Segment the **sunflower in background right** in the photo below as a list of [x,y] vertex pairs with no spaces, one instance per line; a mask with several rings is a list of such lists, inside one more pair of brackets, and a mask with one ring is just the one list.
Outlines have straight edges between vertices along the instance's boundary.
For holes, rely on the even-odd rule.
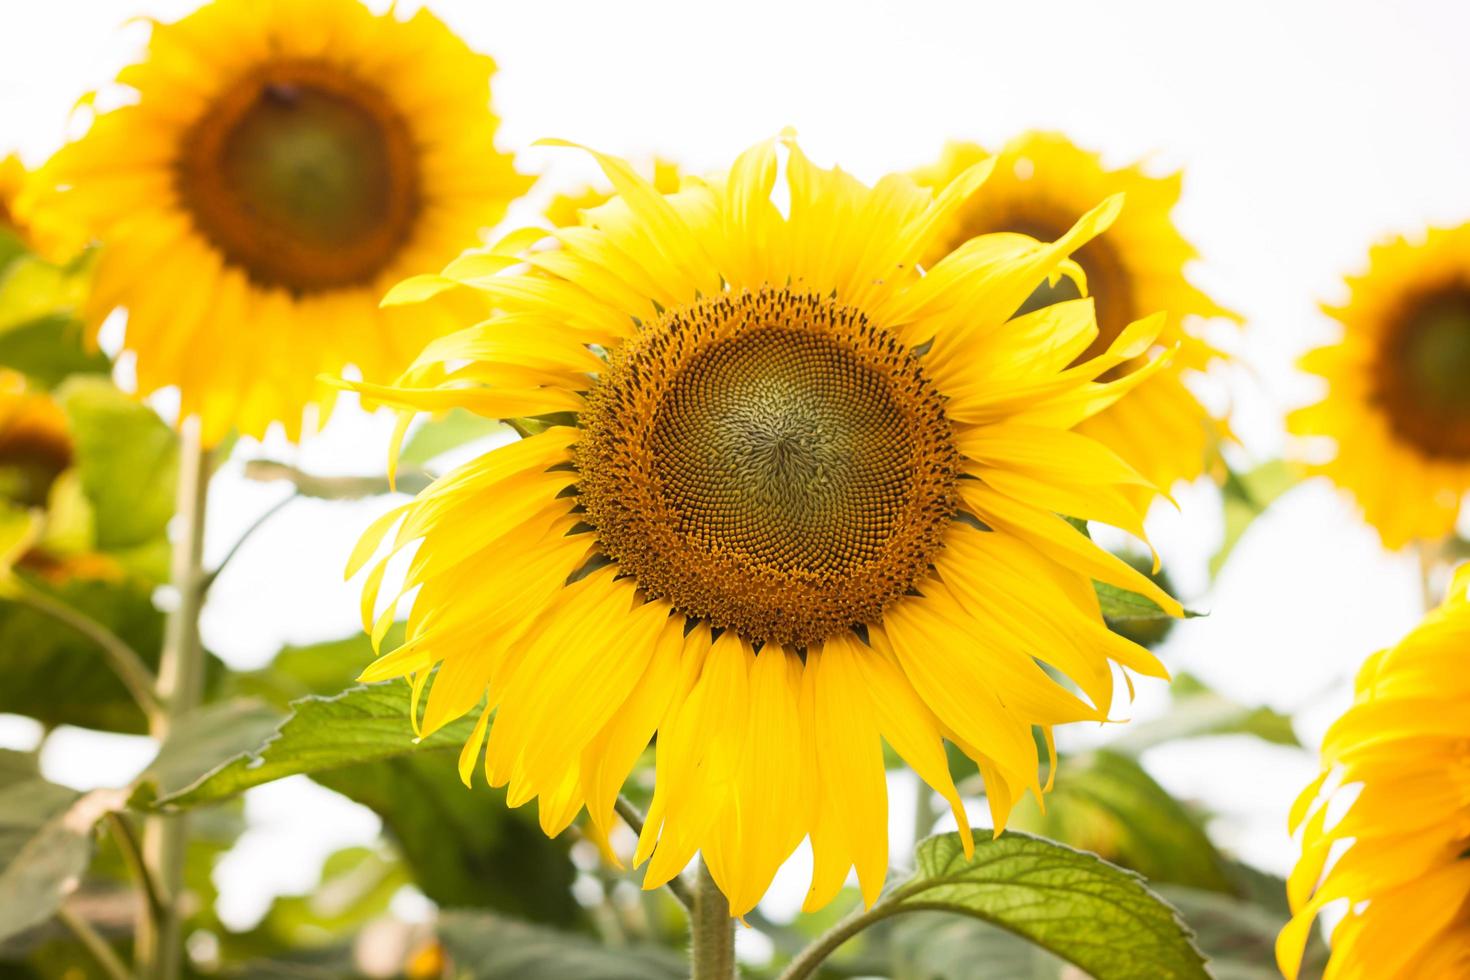
[[1107,238],[1091,240],[1073,255],[1074,264],[1052,283],[1041,283],[1016,316],[1085,294],[1094,298],[1098,335],[1076,362],[1085,361],[1108,347],[1128,324],[1147,312],[1163,311],[1168,315],[1157,346],[1176,348],[1168,365],[1143,384],[1125,401],[1079,424],[1078,431],[1107,445],[1163,491],[1215,468],[1221,443],[1230,435],[1223,415],[1206,407],[1185,382],[1190,375],[1199,376],[1225,357],[1204,337],[1200,327],[1211,318],[1240,319],[1191,283],[1184,272],[1198,254],[1177,228],[1171,215],[1183,190],[1181,173],[1154,177],[1138,164],[1111,169],[1098,154],[1079,146],[1060,133],[1037,131],[1020,134],[994,153],[974,143],[949,142],[938,160],[912,174],[921,186],[940,187],[972,163],[994,156],[995,167],[986,189],[953,215],[945,234],[938,236],[931,261],[974,235],[1014,232],[1047,241],[1056,239],[1094,202],[1114,193],[1125,193],[1127,204]]
[[1420,242],[1399,238],[1371,249],[1367,271],[1348,280],[1350,297],[1343,306],[1325,308],[1344,328],[1340,342],[1310,351],[1299,362],[1304,371],[1327,379],[1327,397],[1291,414],[1288,425],[1293,435],[1328,438],[1336,442],[1336,455],[1312,468],[1350,491],[1387,548],[1397,549],[1413,541],[1439,541],[1454,532],[1464,494],[1470,489],[1470,224],[1455,228],[1430,230]]
[[1321,774],[1302,794],[1291,813],[1291,827],[1302,834],[1302,853],[1287,886],[1294,917],[1277,940],[1277,960],[1287,979],[1295,980],[1314,921],[1326,905],[1346,904],[1345,915],[1331,931],[1332,954],[1323,980],[1375,980],[1379,978],[1461,978],[1470,976],[1470,670],[1470,564],[1460,567],[1446,601],[1395,647],[1370,657],[1359,672],[1354,703],[1324,736]]

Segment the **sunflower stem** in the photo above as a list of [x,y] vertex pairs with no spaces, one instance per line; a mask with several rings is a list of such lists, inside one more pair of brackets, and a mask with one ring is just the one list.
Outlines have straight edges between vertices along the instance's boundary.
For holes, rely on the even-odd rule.
[[1434,581],[1436,572],[1447,551],[1445,541],[1441,540],[1430,541],[1420,540],[1416,543],[1415,550],[1418,561],[1420,583],[1423,606],[1426,613],[1433,611],[1439,604],[1440,597]]
[[[176,517],[179,524],[173,550],[172,579],[177,605],[168,618],[160,664],[157,692],[164,709],[150,733],[162,743],[178,720],[200,704],[203,688],[203,651],[198,627],[206,580],[202,558],[207,494],[211,461],[200,440],[199,420],[191,417],[181,428],[180,477]],[[181,813],[151,816],[144,827],[143,858],[166,902],[159,917],[145,911],[140,917],[135,956],[141,974],[153,980],[177,980],[181,973],[183,949],[181,904],[187,839],[186,817]]]
[[871,925],[903,910],[892,902],[896,895],[890,895],[880,900],[866,910],[860,905],[851,913],[838,922],[799,953],[779,975],[778,980],[802,980],[813,975],[824,961],[844,943]]
[[734,923],[727,900],[711,876],[702,858],[698,868],[691,919],[692,961],[692,980],[733,980],[736,976],[734,949]]
[[79,914],[68,907],[64,905],[57,911],[57,918],[78,940],[109,980],[133,980],[133,977],[122,960],[107,941]]
[[[615,809],[619,816],[626,822],[636,835],[642,835],[645,817],[634,803],[620,793],[615,801]],[[687,911],[693,912],[695,904],[695,896],[688,883],[681,875],[676,875],[665,886]]]
[[915,775],[916,790],[913,841],[915,846],[930,835],[937,817],[934,801],[934,792],[924,780]]

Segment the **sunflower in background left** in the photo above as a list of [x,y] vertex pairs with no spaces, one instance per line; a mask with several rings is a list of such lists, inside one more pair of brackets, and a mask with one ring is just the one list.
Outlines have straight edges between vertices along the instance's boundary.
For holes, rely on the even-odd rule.
[[[1098,156],[1057,133],[1031,132],[1013,139],[994,155],[995,169],[986,191],[957,213],[927,259],[932,262],[963,241],[980,234],[1015,232],[1050,241],[1068,229],[1074,216],[1108,195],[1125,192],[1128,204],[1107,236],[1089,241],[1073,257],[1095,302],[1099,335],[1077,359],[1079,363],[1105,350],[1126,326],[1148,312],[1163,311],[1169,316],[1157,343],[1178,348],[1171,365],[1145,382],[1127,399],[1078,426],[1078,431],[1106,444],[1160,488],[1199,477],[1215,459],[1220,442],[1229,435],[1226,423],[1205,407],[1183,381],[1187,375],[1202,372],[1222,355],[1198,333],[1198,318],[1235,317],[1187,280],[1184,267],[1198,255],[1176,228],[1170,215],[1181,194],[1181,174],[1149,177],[1138,164],[1109,171]],[[948,143],[938,161],[915,172],[919,184],[939,188],[972,164],[993,155],[974,143]],[[1081,295],[1075,282],[1065,275],[1055,285],[1042,283],[1017,313],[1023,313]]]
[[88,316],[94,328],[116,306],[129,311],[123,347],[135,354],[138,394],[179,386],[181,419],[198,416],[207,446],[234,430],[258,438],[276,421],[296,440],[315,405],[319,425],[334,400],[316,377],[354,364],[367,377],[393,376],[444,324],[434,316],[410,317],[377,307],[382,292],[410,272],[438,266],[471,245],[531,183],[494,144],[499,120],[488,110],[493,60],[473,52],[438,19],[422,9],[406,20],[372,13],[355,0],[216,0],[174,23],[154,23],[145,59],[121,71],[116,82],[133,96],[128,104],[96,115],[88,131],[46,164],[24,205],[37,215],[72,223],[103,244]]

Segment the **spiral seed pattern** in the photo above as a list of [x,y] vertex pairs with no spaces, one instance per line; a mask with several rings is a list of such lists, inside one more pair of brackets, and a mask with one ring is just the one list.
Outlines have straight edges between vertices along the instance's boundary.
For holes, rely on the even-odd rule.
[[637,579],[647,595],[666,599],[685,614],[757,641],[803,646],[843,629],[880,622],[883,608],[923,576],[957,507],[955,487],[959,461],[941,397],[921,369],[917,358],[859,311],[814,294],[771,288],[707,300],[667,314],[618,351],[589,396],[577,452],[580,499],[604,553]]

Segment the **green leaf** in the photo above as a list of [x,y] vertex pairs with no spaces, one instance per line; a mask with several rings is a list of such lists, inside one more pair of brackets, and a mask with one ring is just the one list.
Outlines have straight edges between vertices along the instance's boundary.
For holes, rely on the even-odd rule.
[[74,376],[58,392],[58,399],[68,415],[76,450],[76,462],[85,493],[92,502],[96,518],[98,547],[105,551],[138,549],[166,537],[166,527],[174,512],[178,469],[178,436],[151,410],[125,395],[104,379]]
[[1212,690],[1196,677],[1188,674],[1178,674],[1169,686],[1172,701],[1169,713],[1149,721],[1130,723],[1121,737],[1108,744],[1111,750],[1121,753],[1135,755],[1160,744],[1190,738],[1236,734],[1251,735],[1273,744],[1301,747],[1290,718],[1268,707],[1241,705]]
[[1105,859],[1138,872],[1154,882],[1170,882],[1226,893],[1234,889],[1221,858],[1195,817],[1161,787],[1133,759],[1105,750],[1064,758],[1044,814],[1031,796],[1018,803],[1011,817],[1011,825],[1097,854]]
[[1227,477],[1223,489],[1224,536],[1221,546],[1210,561],[1209,570],[1212,577],[1218,576],[1233,550],[1254,520],[1264,513],[1269,506],[1300,482],[1300,474],[1283,460],[1271,460],[1243,473],[1227,470]]
[[0,277],[0,331],[31,322],[41,317],[73,311],[81,304],[88,286],[87,262],[81,262],[66,266],[54,265],[27,253],[6,262]]
[[[108,811],[122,808],[125,792],[118,790],[97,790],[82,795],[36,779],[15,782],[0,790],[0,834],[7,858],[0,872],[0,941],[47,921],[57,910],[65,897],[77,888],[93,854],[93,827]],[[63,794],[71,794],[64,803]]]
[[399,456],[400,465],[406,467],[422,467],[437,456],[475,440],[509,432],[508,427],[499,420],[486,418],[461,409],[454,409],[439,418],[431,418],[418,427],[408,439]]
[[319,783],[375,810],[405,857],[421,890],[441,905],[492,908],[537,921],[572,925],[583,918],[571,890],[576,875],[569,858],[570,840],[550,841],[540,830],[532,810],[509,811],[503,790],[467,789],[459,780],[455,758],[474,721],[466,718],[415,744],[408,716],[408,690],[398,683],[352,688],[331,698],[309,697],[294,703],[292,716],[277,725],[272,711],[253,701],[227,702],[209,707],[183,725],[145,776],[135,802],[145,804],[156,782],[160,804],[189,807],[229,797],[255,785],[290,775],[309,774]]
[[382,819],[387,833],[401,851],[419,889],[442,907],[487,908],[543,923],[568,927],[584,921],[584,912],[571,891],[577,873],[570,859],[571,835],[549,840],[537,824],[534,808],[508,809],[504,790],[492,790],[480,785],[467,789],[458,778],[455,752],[432,751],[316,773],[312,779],[375,811]]
[[[0,650],[4,650],[5,678],[0,685],[0,712],[22,714],[51,727],[66,724],[102,730],[132,733],[146,733],[146,721],[124,686],[107,666],[95,644],[69,627],[29,607],[8,601],[0,601]],[[156,669],[165,618],[151,603],[151,588],[142,583],[73,580],[52,589],[37,581],[34,586],[108,627],[136,650],[148,666]],[[212,675],[218,677],[218,662],[213,660]]]
[[54,388],[73,374],[109,375],[112,364],[100,350],[88,350],[84,344],[82,324],[67,315],[45,315],[0,331],[0,365],[18,371],[45,388]]
[[279,711],[258,701],[235,699],[205,705],[177,720],[153,761],[136,781],[132,805],[145,806],[158,797],[179,792],[198,779],[199,775],[213,770],[237,757],[252,751],[273,735],[283,719]]
[[491,915],[448,911],[439,917],[438,933],[452,962],[452,975],[477,980],[520,980],[531,977],[541,980],[684,980],[689,974],[684,959],[671,951],[649,947],[603,947],[586,938]]
[[1136,978],[1206,978],[1203,959],[1174,909],[1146,888],[1140,876],[1070,847],[1024,834],[1009,831],[997,839],[977,841],[973,859],[966,859],[958,834],[939,835],[921,842],[916,852],[917,874],[888,897],[892,912],[930,910],[965,914],[1011,931],[1091,974],[1097,980],[1132,980]]
[[408,690],[402,683],[390,682],[384,684],[355,687],[330,698],[312,697],[293,703],[293,713],[282,722],[278,730],[252,752],[245,752],[207,773],[203,773],[182,791],[159,798],[158,804],[175,807],[190,807],[233,796],[249,788],[295,774],[313,774],[357,764],[400,757],[434,749],[458,749],[473,728],[474,718],[464,717],[419,742],[413,738],[408,715]]
[[[1145,596],[1102,582],[1095,581],[1094,585],[1105,620],[1110,623],[1127,623],[1165,621],[1173,622],[1175,618],[1170,616],[1152,600]],[[1186,609],[1183,618],[1196,618],[1204,614]]]

